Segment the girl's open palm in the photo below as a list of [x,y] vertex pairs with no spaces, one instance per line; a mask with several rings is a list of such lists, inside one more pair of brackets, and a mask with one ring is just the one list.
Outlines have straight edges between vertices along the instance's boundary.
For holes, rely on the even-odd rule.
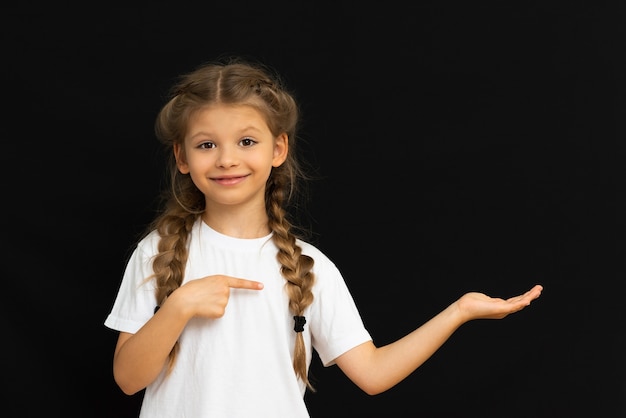
[[512,313],[518,312],[526,307],[534,300],[539,297],[543,289],[542,285],[536,285],[524,294],[523,294],[506,299],[490,297],[482,293],[476,292],[469,292],[462,296],[458,301],[458,307],[468,321],[475,319],[501,319]]

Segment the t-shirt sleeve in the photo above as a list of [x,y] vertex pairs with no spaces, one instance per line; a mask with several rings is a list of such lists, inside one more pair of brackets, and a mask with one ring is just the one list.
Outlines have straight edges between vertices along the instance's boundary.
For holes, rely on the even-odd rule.
[[329,259],[324,258],[315,260],[316,285],[314,287],[314,300],[310,313],[312,320],[311,328],[313,346],[317,352],[323,365],[327,367],[333,365],[337,357],[360,344],[373,339],[365,326],[352,296],[343,277],[337,267]]
[[126,266],[118,292],[111,311],[105,320],[104,325],[109,328],[134,334],[152,317],[156,303],[154,280],[145,280],[153,274],[151,252],[146,250],[148,242],[142,241],[134,250]]

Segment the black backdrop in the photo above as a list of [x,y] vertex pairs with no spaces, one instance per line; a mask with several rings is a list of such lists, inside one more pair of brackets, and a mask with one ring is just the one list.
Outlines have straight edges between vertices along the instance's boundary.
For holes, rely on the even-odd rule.
[[124,396],[112,381],[111,364],[116,335],[102,325],[114,300],[131,243],[154,214],[163,161],[151,127],[167,88],[177,75],[221,54],[237,54],[260,59],[277,68],[296,92],[303,110],[303,150],[321,177],[312,184],[308,216],[316,233],[314,242],[340,266],[377,344],[389,343],[420,325],[466,291],[477,290],[503,297],[521,293],[537,282],[545,286],[544,294],[527,310],[501,321],[477,321],[465,325],[422,367],[390,391],[372,398],[362,393],[335,368],[324,369],[314,360],[311,374],[319,392],[306,396],[312,416],[407,417],[625,417],[626,387],[623,266],[623,210],[624,104],[624,9],[577,1],[560,8],[554,2],[518,3],[415,2],[407,5],[275,2],[199,4],[180,2],[159,5],[29,4],[2,6],[4,184],[5,298],[3,305],[5,416],[136,417],[141,396]]

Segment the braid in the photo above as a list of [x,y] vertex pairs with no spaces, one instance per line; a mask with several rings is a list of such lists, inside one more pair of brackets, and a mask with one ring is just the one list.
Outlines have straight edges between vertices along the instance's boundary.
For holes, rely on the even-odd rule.
[[[281,265],[281,272],[286,280],[285,286],[289,299],[289,307],[296,320],[304,320],[303,315],[304,311],[313,301],[312,289],[314,282],[314,276],[311,270],[314,263],[313,258],[302,254],[301,247],[297,245],[295,236],[291,231],[292,227],[285,215],[285,211],[282,206],[283,198],[283,188],[278,185],[280,176],[276,175],[267,185],[267,204],[269,219],[269,225],[273,232],[273,240],[278,248],[277,258]],[[296,331],[296,338],[294,352],[293,366],[297,376],[304,382],[311,391],[315,391],[307,376],[306,349],[302,332]]]
[[[183,280],[188,254],[187,244],[189,235],[197,216],[179,207],[171,205],[155,222],[156,229],[161,237],[158,244],[158,252],[153,261],[154,276],[156,283],[156,293],[157,305],[154,312],[161,306],[172,292],[181,286]],[[169,354],[168,373],[173,369],[179,347],[179,342],[177,341]]]

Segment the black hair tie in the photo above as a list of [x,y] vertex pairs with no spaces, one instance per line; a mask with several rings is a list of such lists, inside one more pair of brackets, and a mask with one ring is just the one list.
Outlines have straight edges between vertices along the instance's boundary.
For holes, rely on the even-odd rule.
[[304,316],[293,316],[293,318],[295,322],[294,327],[294,331],[298,333],[299,332],[303,332],[305,323],[306,323],[306,320]]

